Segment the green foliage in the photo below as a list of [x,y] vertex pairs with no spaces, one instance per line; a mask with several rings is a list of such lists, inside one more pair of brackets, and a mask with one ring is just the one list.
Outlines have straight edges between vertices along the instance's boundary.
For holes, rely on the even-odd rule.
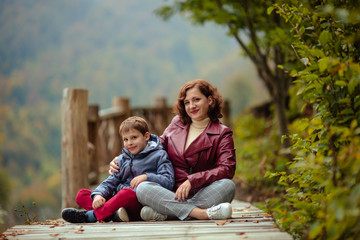
[[17,212],[19,216],[23,218],[25,223],[30,225],[31,224],[37,221],[37,216],[31,216],[34,214],[30,213],[35,209],[37,203],[33,202],[30,208],[28,208],[24,205],[22,205],[22,209],[18,210],[19,209],[15,209],[15,212]]
[[359,61],[360,57],[359,40],[360,15],[357,1],[337,1],[335,6],[330,0],[326,4],[319,2],[319,5],[310,5],[303,1],[292,1],[291,4],[273,5],[268,12],[275,11],[283,17],[293,28],[293,33],[297,40],[292,43],[295,55],[302,64],[303,68],[291,69],[286,70],[296,79],[295,83],[298,90],[297,95],[303,99],[306,104],[312,104],[315,114],[309,118],[297,119],[290,127],[292,144],[291,149],[295,157],[288,165],[287,171],[268,172],[267,176],[276,178],[279,184],[286,188],[286,194],[279,197],[267,200],[267,208],[271,211],[279,226],[293,234],[296,238],[307,239],[356,239],[360,237],[360,225],[358,220],[360,216],[360,126],[360,68]]
[[267,198],[275,196],[285,189],[280,185],[277,185],[275,179],[263,178],[266,171],[284,171],[286,160],[280,156],[276,150],[280,149],[280,144],[277,140],[277,134],[272,120],[266,120],[263,118],[255,118],[252,114],[240,116],[235,122],[234,125],[236,126],[234,130],[235,135],[234,140],[236,148],[237,164],[236,174],[237,182],[240,182],[240,186],[238,190],[241,194],[239,198],[246,201],[261,201]]
[[[295,58],[291,52],[290,44],[293,37],[289,36],[286,31],[291,28],[276,14],[271,11],[267,12],[267,7],[271,7],[274,1],[266,0],[241,1],[235,0],[223,0],[219,1],[197,0],[173,0],[171,5],[167,5],[157,9],[155,13],[166,20],[177,13],[181,14],[195,24],[204,24],[209,22],[224,27],[227,31],[227,35],[235,39],[238,44],[245,55],[249,58],[256,68],[259,78],[264,84],[275,107],[277,122],[280,135],[288,133],[285,105],[286,100],[291,78],[276,66],[286,64],[287,67],[292,66]],[[284,146],[289,145],[285,141]]]

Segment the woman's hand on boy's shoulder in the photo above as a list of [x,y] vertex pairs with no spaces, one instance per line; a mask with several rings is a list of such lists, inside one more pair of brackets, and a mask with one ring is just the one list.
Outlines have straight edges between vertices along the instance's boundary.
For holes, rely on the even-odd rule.
[[119,172],[120,167],[117,165],[118,161],[118,157],[116,157],[110,162],[110,166],[109,173],[111,176],[115,175],[113,174]]

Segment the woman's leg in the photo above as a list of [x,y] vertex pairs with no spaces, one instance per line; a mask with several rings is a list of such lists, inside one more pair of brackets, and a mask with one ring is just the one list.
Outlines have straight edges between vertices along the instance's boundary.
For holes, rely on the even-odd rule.
[[145,206],[149,206],[156,211],[162,214],[170,216],[175,216],[180,219],[184,220],[195,206],[191,205],[186,202],[178,202],[175,198],[175,193],[165,188],[158,184],[153,182],[148,182],[146,181],[139,184],[137,188],[136,193],[138,199],[141,204]]
[[194,217],[198,219],[208,219],[206,212],[207,208],[217,205],[223,202],[231,202],[235,194],[235,185],[230,179],[224,179],[217,181],[202,189],[192,197],[183,202],[175,201],[175,193],[162,187],[158,184],[151,182],[144,182],[138,185],[136,193],[139,201],[144,205],[149,206],[158,212],[165,215],[171,216],[175,216],[182,220],[186,219],[188,217]]
[[224,202],[231,202],[233,199],[235,195],[236,187],[233,181],[229,179],[223,179],[216,181],[198,191],[195,195],[188,199],[188,202],[195,205],[199,208],[206,209]]
[[100,208],[94,210],[95,215],[98,220],[100,221],[114,214],[114,212],[118,210],[119,208],[124,207],[126,210],[128,214],[131,221],[138,220],[140,220],[140,212],[142,207],[138,201],[136,197],[136,193],[133,190],[129,189],[122,189],[114,196],[110,199]]
[[189,217],[192,217],[198,219],[210,219],[207,213],[207,209],[216,205],[226,202],[231,202],[235,195],[236,187],[232,180],[228,179],[223,179],[214,182],[211,184],[203,188],[192,197],[193,198],[188,199],[188,202],[197,206],[189,213]]

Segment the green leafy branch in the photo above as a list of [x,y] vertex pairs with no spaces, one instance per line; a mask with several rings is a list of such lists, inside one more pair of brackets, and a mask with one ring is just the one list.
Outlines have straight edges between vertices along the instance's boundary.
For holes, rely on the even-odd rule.
[[37,221],[37,216],[31,217],[31,211],[36,207],[36,203],[34,201],[29,209],[22,205],[22,209],[18,210],[19,209],[15,209],[15,212],[17,212],[19,216],[24,218],[25,223],[30,225],[31,224]]

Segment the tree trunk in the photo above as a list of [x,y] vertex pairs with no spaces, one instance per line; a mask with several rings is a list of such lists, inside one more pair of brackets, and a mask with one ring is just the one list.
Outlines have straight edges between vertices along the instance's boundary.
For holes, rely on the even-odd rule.
[[[287,96],[285,96],[282,94],[278,95],[280,96],[275,96],[275,98],[273,98],[274,108],[275,106],[275,112],[278,123],[278,131],[281,136],[285,135],[288,136],[288,120],[286,114],[286,100]],[[283,149],[284,148],[288,148],[290,145],[289,139],[287,137],[282,144]]]
[[[277,120],[278,132],[280,136],[288,135],[288,122],[286,114],[286,103],[288,95],[289,80],[285,74],[281,70],[277,68],[271,72],[267,62],[263,56],[263,58],[259,57],[257,61],[254,63],[257,69],[259,77],[263,82],[269,93],[273,104],[275,109],[275,116]],[[276,66],[279,64],[283,64],[284,60],[283,54],[282,54],[280,49],[274,48],[274,50],[276,57],[275,62]],[[282,148],[288,148],[290,145],[288,138],[282,144]]]

